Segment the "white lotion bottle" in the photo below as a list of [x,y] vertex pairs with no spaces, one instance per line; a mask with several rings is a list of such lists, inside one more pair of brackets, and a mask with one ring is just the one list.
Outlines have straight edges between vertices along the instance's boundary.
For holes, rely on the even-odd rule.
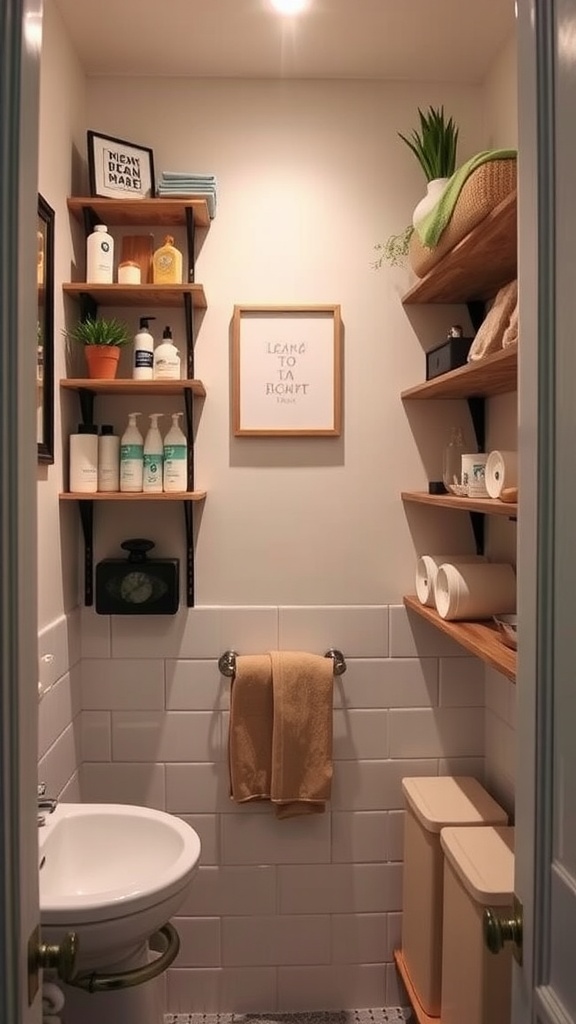
[[136,417],[141,414],[138,412],[129,414],[127,427],[121,439],[120,452],[120,492],[141,492],[143,488],[143,438],[136,424]]
[[119,492],[120,454],[120,438],[114,432],[113,426],[109,424],[101,425],[100,434],[98,438],[98,492]]
[[164,414],[156,413],[150,415],[150,426],[144,441],[143,458],[143,491],[149,493],[161,493],[163,489],[163,472],[164,450],[162,438],[158,426],[158,420]]
[[154,352],[154,379],[177,380],[181,379],[181,360],[177,347],[173,344],[171,328],[167,325],[163,332],[163,340],[156,348]]
[[149,330],[149,321],[157,318],[151,316],[140,317],[138,333],[134,336],[133,365],[132,378],[138,380],[152,380],[154,377],[154,340],[152,335]]
[[87,239],[87,266],[86,283],[109,284],[113,282],[114,240],[107,230],[107,226],[98,223]]
[[172,426],[164,438],[164,469],[163,473],[164,491],[171,493],[187,491],[188,468],[188,446],[186,437],[179,425],[179,417],[183,415],[180,411],[172,414]]
[[98,488],[98,429],[96,425],[86,424],[79,424],[77,433],[69,436],[69,490],[74,493],[96,493]]

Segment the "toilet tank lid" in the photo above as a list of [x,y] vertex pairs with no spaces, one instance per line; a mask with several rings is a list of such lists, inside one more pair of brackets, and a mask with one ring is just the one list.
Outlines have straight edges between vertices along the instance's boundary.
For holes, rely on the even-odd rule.
[[403,791],[408,805],[426,830],[438,833],[445,826],[475,825],[492,824],[505,825],[509,821],[506,812],[487,792],[475,778],[464,776],[446,776],[444,777],[426,777],[404,778],[402,782]]
[[446,859],[469,894],[476,903],[483,905],[511,905],[514,887],[514,827],[487,826],[478,828],[448,827],[441,830],[441,844]]

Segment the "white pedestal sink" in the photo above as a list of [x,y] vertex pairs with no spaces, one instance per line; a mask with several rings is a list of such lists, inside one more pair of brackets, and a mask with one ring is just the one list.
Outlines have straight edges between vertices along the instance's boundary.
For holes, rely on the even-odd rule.
[[[58,944],[67,932],[76,932],[79,944],[78,973],[94,972],[98,976],[133,970],[149,962],[148,939],[171,919],[183,902],[199,863],[200,841],[195,831],[183,821],[166,813],[142,807],[108,804],[59,804],[39,830],[40,882],[40,916],[43,942]],[[160,1024],[163,1015],[157,980],[123,990],[86,992],[67,984],[62,986],[67,1001],[63,1015],[67,1024],[98,1024],[107,1019],[129,1024]]]

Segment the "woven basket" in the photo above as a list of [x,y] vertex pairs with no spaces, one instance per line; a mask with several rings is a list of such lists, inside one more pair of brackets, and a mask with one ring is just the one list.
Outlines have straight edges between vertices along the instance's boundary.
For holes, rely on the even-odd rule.
[[517,162],[515,158],[490,160],[472,172],[463,186],[448,224],[441,236],[437,246],[431,249],[423,245],[416,231],[412,234],[409,249],[409,258],[412,268],[418,277],[423,277],[432,267],[516,188]]

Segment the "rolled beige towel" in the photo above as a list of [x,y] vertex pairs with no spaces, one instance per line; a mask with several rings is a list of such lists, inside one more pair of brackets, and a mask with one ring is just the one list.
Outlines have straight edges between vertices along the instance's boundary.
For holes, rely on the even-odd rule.
[[502,348],[504,334],[509,324],[514,309],[517,305],[517,280],[514,280],[499,290],[492,306],[481,325],[471,346],[468,356],[468,361],[474,361],[483,358],[487,355],[498,351]]

